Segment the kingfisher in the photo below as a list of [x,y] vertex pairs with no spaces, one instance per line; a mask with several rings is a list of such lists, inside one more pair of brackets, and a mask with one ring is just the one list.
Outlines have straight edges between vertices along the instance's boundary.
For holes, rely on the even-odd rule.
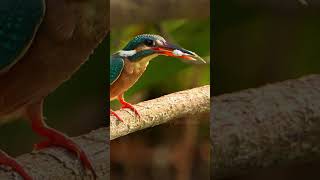
[[[150,34],[143,34],[135,37],[130,41],[127,44],[123,49],[113,54],[110,58],[110,101],[118,99],[122,106],[121,108],[127,108],[133,111],[136,116],[140,117],[139,112],[129,103],[124,100],[124,94],[127,90],[133,86],[145,71],[150,61],[154,58],[160,55],[175,57],[192,61],[205,62],[200,56],[193,52],[180,47],[180,46],[171,44],[162,37],[158,35]],[[124,122],[122,118],[110,109],[110,114],[116,117],[119,121]]]
[[[34,145],[37,150],[53,146],[58,146],[66,149],[74,153],[81,161],[85,169],[91,171],[95,178],[96,174],[90,160],[86,154],[72,139],[60,132],[47,126],[44,120],[42,112],[44,98],[70,77],[89,57],[97,46],[105,39],[108,30],[107,1],[101,0],[1,0],[0,5],[0,125],[18,117],[29,121],[33,131],[47,140]],[[26,180],[31,180],[33,179],[20,163],[6,153],[0,150],[0,165],[10,167],[19,174]]]

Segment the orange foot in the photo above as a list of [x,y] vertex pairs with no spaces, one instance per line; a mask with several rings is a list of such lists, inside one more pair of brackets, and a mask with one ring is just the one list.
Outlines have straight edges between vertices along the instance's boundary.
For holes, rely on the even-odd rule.
[[42,136],[47,138],[47,140],[39,143],[35,145],[35,149],[39,150],[40,149],[46,148],[52,146],[57,146],[62,147],[76,154],[79,159],[80,159],[82,163],[85,168],[91,171],[95,179],[97,178],[96,174],[94,170],[91,162],[86,154],[73,140],[62,133],[54,129],[47,126],[44,121],[42,115],[42,101],[39,103],[30,105],[27,109],[27,112],[28,118],[31,122],[33,131]]
[[53,129],[49,128],[42,128],[44,129],[40,129],[34,130],[39,133],[43,133],[42,135],[47,137],[49,139],[36,144],[34,146],[36,150],[40,150],[49,147],[53,146],[57,146],[62,147],[76,154],[77,156],[81,161],[85,168],[91,171],[95,179],[97,177],[94,169],[93,168],[92,164],[85,152],[70,138],[59,132]]
[[22,178],[23,177],[24,180],[32,180],[31,176],[27,173],[21,165],[15,160],[2,151],[0,149],[0,165],[8,166],[10,167],[19,174],[20,174]]
[[112,115],[116,117],[116,119],[124,123],[124,122],[122,118],[120,118],[120,116],[110,109],[110,115]]
[[119,96],[118,95],[118,99],[122,105],[122,107],[120,108],[124,109],[122,108],[127,108],[131,110],[140,118],[141,117],[139,113],[136,109],[137,108],[132,107],[134,106],[124,100],[123,95]]

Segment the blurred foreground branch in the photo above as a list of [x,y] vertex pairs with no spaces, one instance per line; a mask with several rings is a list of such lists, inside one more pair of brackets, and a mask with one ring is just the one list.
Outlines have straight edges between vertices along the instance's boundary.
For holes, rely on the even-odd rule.
[[171,121],[182,117],[186,117],[192,115],[196,115],[209,114],[210,110],[210,86],[208,85],[206,86],[200,87],[188,90],[178,92],[171,94],[155,99],[139,103],[140,104],[135,105],[141,116],[140,119],[133,114],[130,110],[120,110],[116,112],[126,123],[122,123],[112,116],[110,118],[110,140],[126,135],[133,132],[151,127]]
[[266,86],[256,89],[251,89],[236,93],[223,95],[212,99],[213,110],[211,116],[212,120],[211,125],[212,155],[212,175],[215,179],[233,176],[254,171],[261,168],[312,161],[320,158],[320,75],[312,75],[301,79],[291,80]]
[[160,1],[148,0],[110,0],[110,12],[111,28],[129,25],[138,23],[142,24],[149,23],[154,24],[160,21],[171,19],[186,18],[191,18],[193,19],[205,17],[210,17],[210,0],[196,0],[198,1],[190,0],[164,0]]
[[[34,152],[20,156],[17,159],[26,169],[35,180],[58,180],[73,179],[92,180],[93,178],[89,173],[85,173],[80,161],[76,157],[75,155],[61,148],[54,147],[35,152]],[[109,143],[108,139],[109,135],[109,130],[106,128],[102,128],[85,135],[74,138],[75,142],[81,146],[88,155],[92,162],[97,174],[99,180],[103,180],[108,179],[110,170],[109,157],[108,158],[109,148]],[[16,180],[19,176],[14,172],[10,170],[6,171],[0,168],[0,180]]]

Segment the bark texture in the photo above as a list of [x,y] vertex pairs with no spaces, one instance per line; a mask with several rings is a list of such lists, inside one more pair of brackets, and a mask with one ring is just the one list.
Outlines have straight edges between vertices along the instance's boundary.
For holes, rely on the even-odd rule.
[[178,92],[174,93],[155,99],[143,102],[140,103],[134,106],[139,112],[141,116],[140,120],[131,110],[120,110],[115,112],[126,122],[122,123],[113,116],[110,116],[110,141],[117,138],[139,130],[145,129],[151,127],[171,121],[182,117],[186,117],[192,115],[199,115],[209,114],[210,110],[210,86],[208,85],[206,86],[200,87],[188,90]]
[[[36,152],[34,152],[20,156],[17,159],[26,169],[35,180],[60,180],[71,179],[88,180],[92,180],[93,178],[89,172],[86,173],[83,168],[80,161],[76,157],[75,155],[61,148],[54,147],[46,149]],[[99,180],[104,180],[109,179],[110,170],[109,157],[109,129],[105,128],[102,128],[85,135],[74,138],[75,142],[81,146],[88,155],[92,162],[97,174]],[[3,180],[23,180],[18,174],[13,171],[9,169],[5,170],[0,167],[0,179]]]
[[211,166],[213,179],[217,179],[241,174],[256,170],[260,168],[273,167],[280,165],[312,161],[320,158],[320,75],[312,75],[305,77],[265,86],[257,89],[249,89],[237,93],[227,94],[213,98],[211,102],[213,109],[211,116],[211,120],[212,162]]

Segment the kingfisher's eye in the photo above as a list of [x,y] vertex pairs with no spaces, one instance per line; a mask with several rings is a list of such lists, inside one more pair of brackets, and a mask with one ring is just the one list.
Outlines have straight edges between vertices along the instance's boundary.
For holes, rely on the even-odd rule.
[[150,39],[146,39],[144,43],[145,45],[151,47],[151,46],[155,46],[155,41],[154,41]]

